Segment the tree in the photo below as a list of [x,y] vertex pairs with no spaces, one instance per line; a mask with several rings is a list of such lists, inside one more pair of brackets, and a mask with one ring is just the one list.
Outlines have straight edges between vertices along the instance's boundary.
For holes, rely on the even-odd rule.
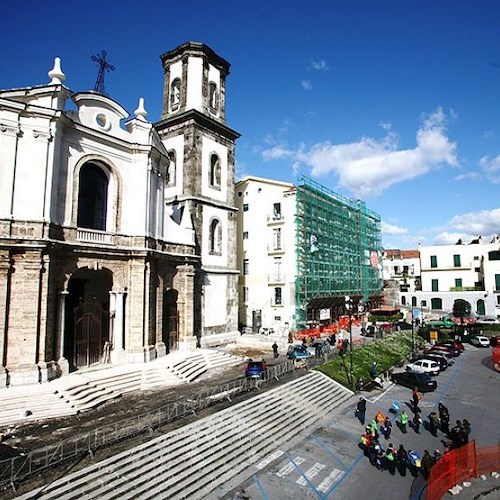
[[454,301],[453,308],[453,316],[462,318],[470,316],[472,308],[471,304],[467,301],[463,299],[458,299]]

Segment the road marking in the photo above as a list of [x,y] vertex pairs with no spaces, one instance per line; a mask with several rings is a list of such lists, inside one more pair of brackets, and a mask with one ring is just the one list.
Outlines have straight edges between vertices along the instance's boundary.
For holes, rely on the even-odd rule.
[[284,477],[296,469],[296,465],[299,465],[305,461],[305,458],[301,457],[295,457],[297,458],[293,458],[294,462],[290,462],[288,463],[279,470],[276,474],[280,478]]
[[337,469],[333,469],[333,470],[320,484],[317,489],[323,493],[327,492],[332,486],[335,482],[343,476],[344,472],[343,470]]
[[277,450],[270,455],[254,466],[258,469],[259,470],[260,470],[264,468],[272,462],[283,455],[285,453],[281,450]]
[[324,464],[319,463],[315,463],[306,473],[305,471],[305,477],[301,477],[295,482],[298,484],[304,486],[308,483],[307,482],[314,478],[320,471],[326,467]]

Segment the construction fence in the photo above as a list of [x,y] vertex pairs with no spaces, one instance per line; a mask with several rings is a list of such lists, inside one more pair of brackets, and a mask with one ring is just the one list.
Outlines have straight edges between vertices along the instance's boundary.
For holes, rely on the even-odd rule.
[[475,440],[457,449],[452,450],[441,457],[431,470],[427,485],[427,500],[439,500],[450,489],[460,483],[500,469],[500,445],[494,445],[477,449]]

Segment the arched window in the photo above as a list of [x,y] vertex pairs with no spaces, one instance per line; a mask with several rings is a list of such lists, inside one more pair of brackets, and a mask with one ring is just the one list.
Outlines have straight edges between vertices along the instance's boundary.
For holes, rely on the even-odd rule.
[[211,187],[220,188],[221,180],[221,172],[220,159],[217,154],[213,153],[210,157],[210,179],[209,179]]
[[440,298],[432,298],[431,301],[431,309],[434,310],[441,310],[442,308],[442,299]]
[[168,156],[168,160],[169,160],[166,171],[166,184],[170,186],[175,185],[176,175],[176,152],[173,150],[169,150],[167,154]]
[[170,94],[170,104],[172,109],[175,109],[179,107],[180,103],[181,86],[181,82],[180,78],[176,78],[172,81],[171,85]]
[[217,86],[214,82],[210,82],[209,85],[209,103],[211,109],[216,110],[218,109],[218,97]]
[[401,305],[405,306],[406,304],[406,298],[405,296],[401,296]]
[[221,253],[221,245],[222,233],[220,221],[218,219],[214,219],[210,222],[209,235],[209,254],[220,255]]
[[108,177],[101,167],[93,163],[87,163],[82,166],[79,175],[79,185],[78,202],[77,223],[78,227],[106,231],[107,206],[108,194]]

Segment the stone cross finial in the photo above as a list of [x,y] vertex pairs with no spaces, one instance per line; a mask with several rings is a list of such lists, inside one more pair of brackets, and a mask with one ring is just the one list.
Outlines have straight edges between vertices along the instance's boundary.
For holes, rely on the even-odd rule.
[[61,65],[61,60],[59,57],[55,57],[54,64],[54,66],[52,70],[48,72],[48,76],[51,78],[50,85],[53,85],[62,84],[66,78],[65,74],[62,72]]

